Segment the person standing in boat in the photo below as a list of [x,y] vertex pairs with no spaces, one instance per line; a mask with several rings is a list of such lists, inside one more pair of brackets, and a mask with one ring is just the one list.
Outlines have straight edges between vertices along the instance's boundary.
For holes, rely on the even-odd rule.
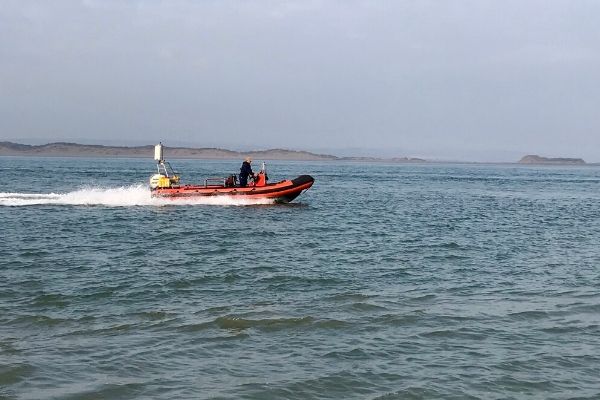
[[254,172],[252,171],[251,164],[252,160],[250,157],[246,157],[241,167],[239,176],[240,186],[243,187],[247,186],[247,181],[249,176],[253,177],[254,179]]

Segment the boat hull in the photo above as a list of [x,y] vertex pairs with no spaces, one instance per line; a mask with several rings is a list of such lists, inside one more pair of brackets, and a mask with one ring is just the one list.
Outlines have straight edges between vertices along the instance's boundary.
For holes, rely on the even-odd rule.
[[304,191],[310,188],[314,182],[314,178],[308,175],[302,175],[292,180],[285,180],[277,183],[269,184],[262,186],[230,187],[226,187],[219,185],[185,185],[152,189],[152,197],[167,198],[174,198],[172,199],[201,197],[222,196],[249,199],[272,199],[276,202],[287,203],[292,201]]

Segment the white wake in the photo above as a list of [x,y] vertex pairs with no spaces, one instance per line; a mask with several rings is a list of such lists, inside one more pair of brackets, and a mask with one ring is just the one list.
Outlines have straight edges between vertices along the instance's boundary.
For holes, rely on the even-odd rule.
[[0,206],[9,206],[13,207],[39,205],[78,205],[118,207],[145,206],[188,205],[209,205],[238,206],[268,204],[273,204],[273,200],[265,199],[252,199],[234,198],[222,196],[204,197],[189,199],[178,199],[152,198],[148,187],[144,185],[132,185],[134,186],[109,188],[101,187],[89,187],[66,193],[12,193],[0,192]]

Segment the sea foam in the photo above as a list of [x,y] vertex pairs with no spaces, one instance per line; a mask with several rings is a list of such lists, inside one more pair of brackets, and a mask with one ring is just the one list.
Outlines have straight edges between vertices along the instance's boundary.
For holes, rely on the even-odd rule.
[[109,188],[103,187],[86,187],[75,191],[64,193],[18,193],[0,192],[0,206],[11,206],[60,205],[102,206],[115,207],[148,206],[189,205],[205,205],[238,206],[273,204],[273,199],[254,199],[234,198],[223,196],[189,198],[183,199],[152,198],[148,187],[142,184],[129,186]]

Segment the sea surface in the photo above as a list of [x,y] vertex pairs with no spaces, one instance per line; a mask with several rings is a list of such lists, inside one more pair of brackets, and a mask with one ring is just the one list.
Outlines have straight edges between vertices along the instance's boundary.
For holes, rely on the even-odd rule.
[[[291,162],[268,162],[271,182],[308,173],[317,179],[315,185],[290,205],[256,204],[220,200],[180,202],[150,199],[146,180],[156,170],[152,159],[17,158],[0,156],[0,399],[600,399],[600,167],[534,167],[513,165],[375,164]],[[241,161],[171,160],[188,183],[236,172]]]

